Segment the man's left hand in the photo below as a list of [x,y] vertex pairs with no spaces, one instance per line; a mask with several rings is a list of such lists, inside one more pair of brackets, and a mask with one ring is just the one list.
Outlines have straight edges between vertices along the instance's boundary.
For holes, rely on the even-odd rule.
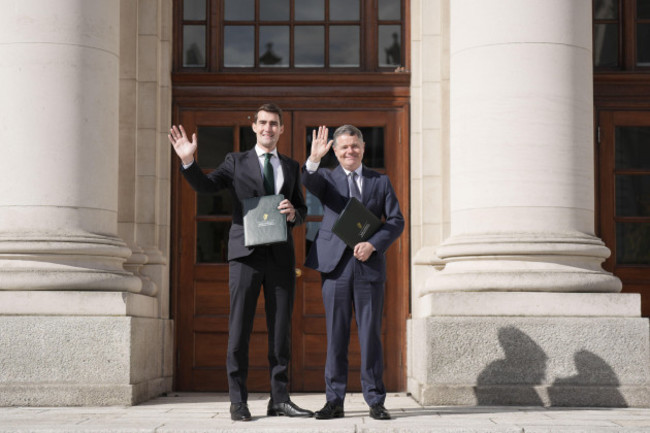
[[374,246],[368,242],[361,242],[356,245],[354,249],[354,257],[361,262],[365,262],[375,250]]
[[286,214],[287,216],[287,221],[291,222],[295,221],[295,216],[296,214],[295,209],[291,202],[287,199],[282,200],[280,203],[278,207],[278,208],[282,214]]

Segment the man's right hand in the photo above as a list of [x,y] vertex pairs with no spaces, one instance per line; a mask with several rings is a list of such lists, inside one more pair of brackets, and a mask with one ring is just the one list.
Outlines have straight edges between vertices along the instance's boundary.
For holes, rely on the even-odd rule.
[[190,142],[182,125],[176,126],[174,125],[170,130],[170,134],[168,134],[168,139],[173,146],[176,153],[180,158],[184,165],[190,165],[194,160],[194,154],[196,151],[198,145],[198,141],[195,132],[192,136],[192,140]]
[[320,163],[320,161],[329,151],[333,143],[333,140],[327,141],[328,137],[328,128],[324,126],[320,126],[318,129],[318,133],[315,129],[313,132],[313,137],[311,147],[311,152],[309,160],[314,163]]

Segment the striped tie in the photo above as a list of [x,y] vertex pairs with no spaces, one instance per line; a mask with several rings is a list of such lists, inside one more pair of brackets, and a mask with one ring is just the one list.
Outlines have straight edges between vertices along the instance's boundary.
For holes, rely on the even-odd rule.
[[356,181],[357,173],[355,172],[351,172],[348,176],[349,195],[351,198],[355,198],[360,201],[361,201],[361,194]]

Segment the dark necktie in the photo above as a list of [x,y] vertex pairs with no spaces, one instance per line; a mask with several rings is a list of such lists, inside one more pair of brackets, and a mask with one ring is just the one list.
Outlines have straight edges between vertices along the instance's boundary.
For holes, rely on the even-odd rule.
[[355,172],[351,172],[348,176],[349,195],[351,198],[355,198],[360,201],[361,201],[361,194],[356,181],[357,173]]
[[271,153],[265,153],[265,159],[263,169],[263,181],[266,195],[271,195],[275,194],[274,179],[274,174],[273,167],[269,159],[274,155]]

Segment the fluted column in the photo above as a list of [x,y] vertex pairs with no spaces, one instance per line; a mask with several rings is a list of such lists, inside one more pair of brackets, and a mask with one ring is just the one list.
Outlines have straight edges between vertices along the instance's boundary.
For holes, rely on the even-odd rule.
[[65,290],[140,291],[141,281],[124,270],[122,265],[131,252],[117,235],[117,196],[119,64],[119,0],[61,0],[54,2],[31,0],[11,0],[4,2],[0,22],[0,113],[3,168],[0,172],[0,290]]
[[594,188],[591,5],[591,0],[510,0],[488,1],[452,0],[451,5],[450,66],[451,70],[450,117],[451,235],[436,252],[446,263],[445,269],[428,280],[422,295],[438,291],[539,291],[562,292],[616,292],[621,290],[620,280],[601,269],[601,264],[610,252],[594,234]]

